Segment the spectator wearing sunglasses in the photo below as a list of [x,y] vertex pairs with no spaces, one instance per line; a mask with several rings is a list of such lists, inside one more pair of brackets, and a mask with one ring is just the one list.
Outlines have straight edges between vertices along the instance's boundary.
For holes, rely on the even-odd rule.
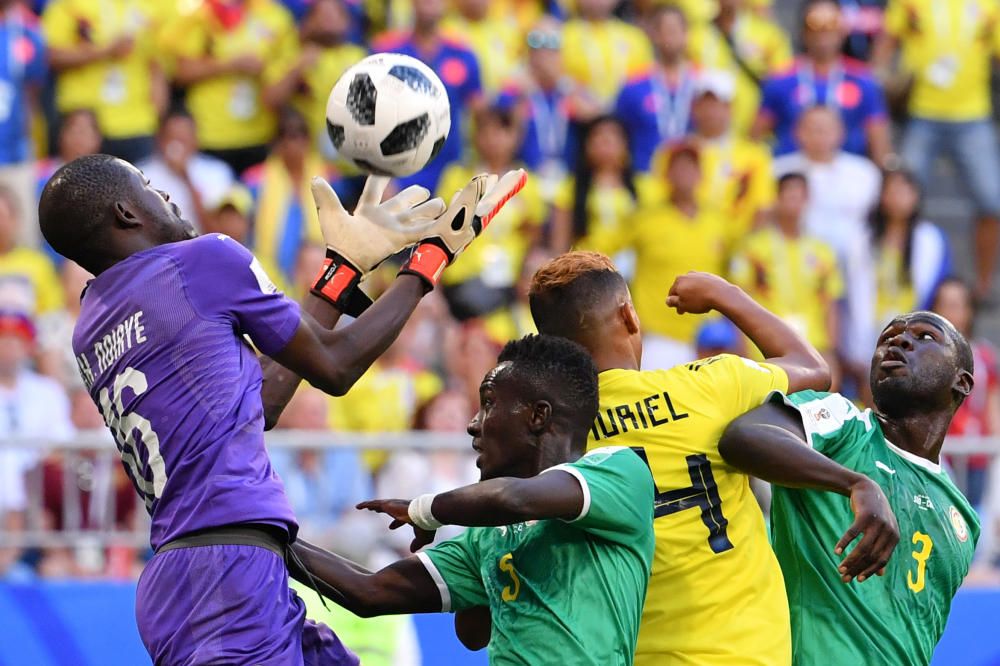
[[847,31],[838,4],[833,0],[814,0],[807,5],[803,15],[802,34],[805,51],[788,70],[772,77],[764,83],[762,104],[754,129],[754,136],[761,137],[773,131],[775,140],[774,154],[783,155],[796,151],[795,127],[804,110],[817,105],[830,107],[839,114],[845,128],[843,151],[869,157],[878,164],[883,163],[891,151],[887,113],[882,89],[865,64],[840,55]]

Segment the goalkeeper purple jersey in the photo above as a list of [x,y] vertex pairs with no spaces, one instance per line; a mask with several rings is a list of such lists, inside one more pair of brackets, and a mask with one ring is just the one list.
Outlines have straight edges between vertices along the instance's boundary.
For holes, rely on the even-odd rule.
[[114,437],[125,468],[151,516],[151,544],[154,548],[190,531],[243,522],[262,522],[284,527],[294,538],[297,526],[281,481],[271,466],[264,444],[264,422],[261,395],[262,374],[256,355],[247,338],[266,355],[282,350],[296,332],[300,319],[299,306],[276,289],[251,253],[230,237],[214,234],[141,251],[118,263],[91,281],[83,294],[81,313],[73,334],[73,347],[83,380]]

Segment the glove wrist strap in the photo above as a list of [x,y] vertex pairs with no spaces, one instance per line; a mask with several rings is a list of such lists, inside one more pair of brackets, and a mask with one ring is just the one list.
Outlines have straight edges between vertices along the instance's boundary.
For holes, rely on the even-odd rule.
[[409,258],[400,269],[400,274],[412,274],[420,277],[427,283],[428,291],[436,286],[443,271],[451,261],[451,256],[443,247],[431,241],[423,241],[414,247]]
[[353,316],[358,316],[367,306],[364,301],[370,304],[370,299],[358,297],[364,295],[357,287],[362,276],[359,270],[349,261],[331,248],[327,248],[326,257],[310,291],[316,296],[326,301],[344,313]]

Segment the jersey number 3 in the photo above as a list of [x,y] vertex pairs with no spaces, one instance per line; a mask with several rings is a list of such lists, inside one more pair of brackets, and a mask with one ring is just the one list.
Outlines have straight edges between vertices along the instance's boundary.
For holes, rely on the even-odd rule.
[[[728,521],[722,511],[721,500],[710,462],[706,454],[693,454],[685,457],[692,486],[661,492],[654,482],[655,495],[654,500],[654,518],[658,518],[693,508],[700,508],[702,521],[709,531],[708,544],[712,551],[718,554],[734,548],[727,534]],[[632,448],[649,467],[649,463],[645,449],[641,447]]]
[[[148,420],[131,410],[126,415],[123,403],[124,392],[128,388],[137,398],[149,388],[144,372],[128,367],[115,377],[110,393],[107,387],[100,390],[98,398],[101,412],[114,437],[123,462],[134,485],[149,510],[155,500],[161,498],[167,479],[164,462],[161,455],[159,437]],[[143,474],[136,438],[145,450],[147,465],[151,473],[151,480]]]
[[912,537],[912,543],[918,546],[918,550],[911,551],[911,555],[917,564],[915,576],[913,571],[907,571],[907,584],[910,590],[917,594],[925,588],[925,573],[927,561],[931,554],[933,547],[933,543],[929,535],[916,531]]

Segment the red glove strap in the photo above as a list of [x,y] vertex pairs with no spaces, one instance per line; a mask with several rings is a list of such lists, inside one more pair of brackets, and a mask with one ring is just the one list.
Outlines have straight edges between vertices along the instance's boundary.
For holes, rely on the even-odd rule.
[[443,271],[449,265],[449,256],[443,248],[434,243],[424,242],[414,248],[409,259],[403,266],[400,272],[418,275],[427,281],[432,288],[436,285]]
[[360,273],[347,263],[338,263],[334,257],[327,256],[311,290],[313,294],[329,302],[343,311],[347,298],[353,289],[360,281]]

